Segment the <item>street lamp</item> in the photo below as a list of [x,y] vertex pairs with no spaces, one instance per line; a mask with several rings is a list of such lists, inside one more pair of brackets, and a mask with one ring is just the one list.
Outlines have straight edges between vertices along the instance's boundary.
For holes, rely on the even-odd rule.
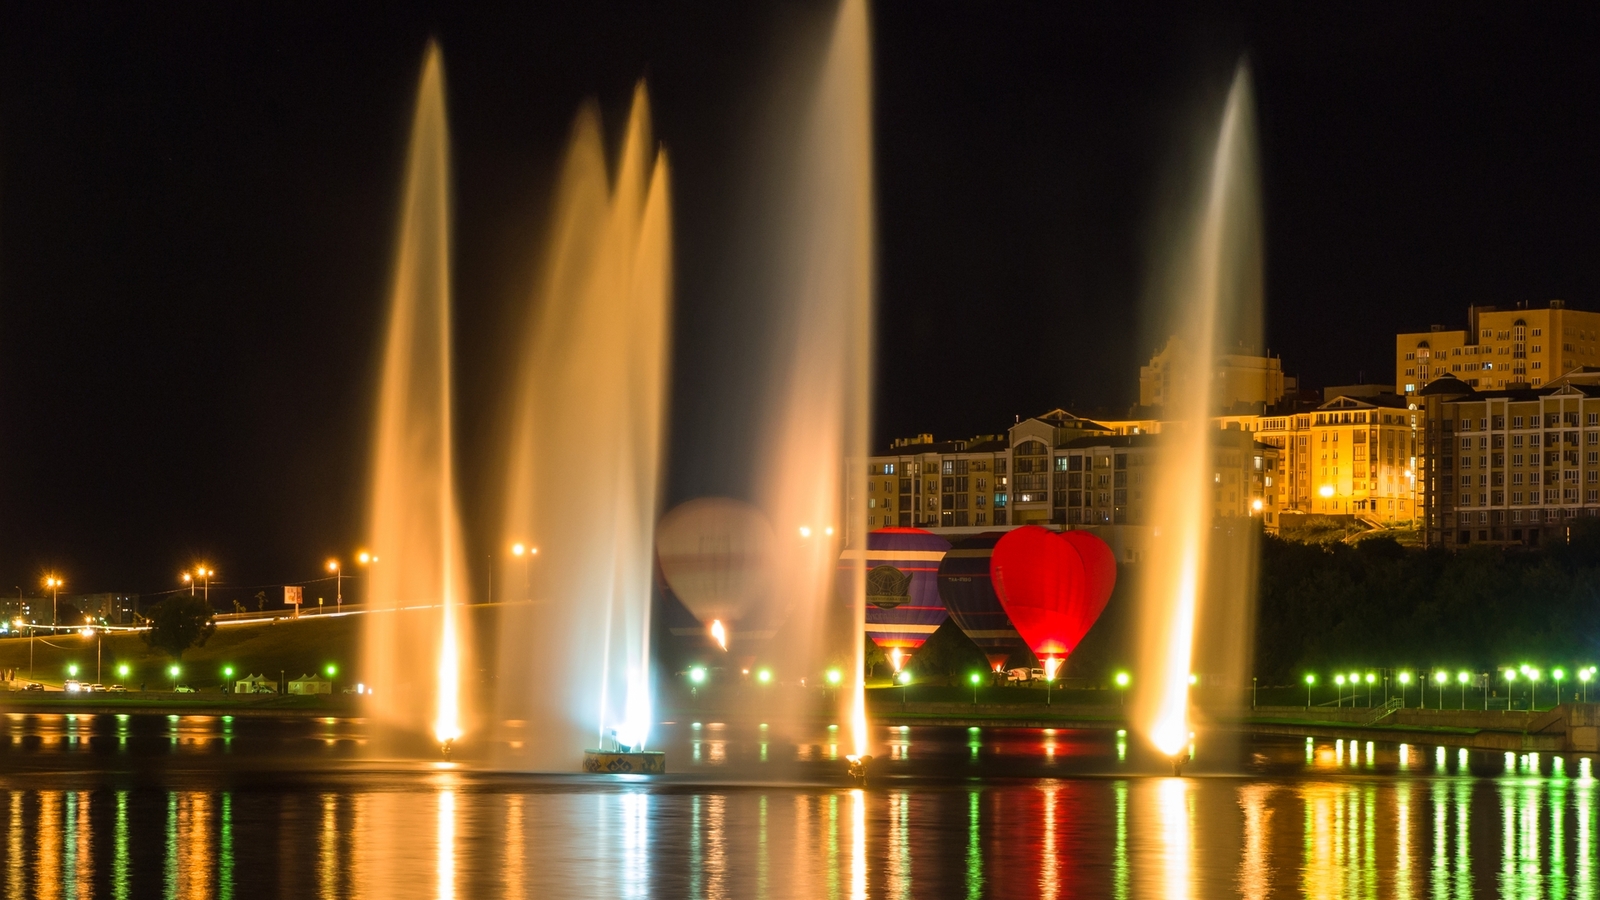
[[1336,674],[1335,678],[1336,686],[1336,705],[1342,709],[1342,688],[1346,680],[1344,674]]
[[512,545],[511,551],[514,556],[523,559],[525,582],[525,601],[531,601],[531,562],[532,556],[537,554],[538,550],[536,547],[529,547],[519,542]]
[[1405,708],[1406,703],[1405,698],[1407,689],[1412,679],[1411,673],[1404,671],[1398,674],[1397,678],[1402,688],[1402,708]]
[[342,610],[342,567],[337,559],[330,559],[327,563],[327,570],[335,574],[336,580],[336,614]]
[[1507,706],[1508,710],[1514,708],[1514,702],[1512,690],[1517,674],[1515,670],[1508,668],[1504,673],[1508,688]]
[[698,687],[706,682],[707,674],[705,667],[695,666],[688,671],[688,677],[691,683],[691,692],[692,696],[697,696]]
[[63,585],[63,580],[57,576],[52,574],[47,576],[44,583],[52,592],[52,617],[51,621],[52,633],[54,632],[54,628],[57,624],[59,588]]
[[[203,596],[209,605],[209,579],[216,574],[214,569],[211,569],[204,565],[196,566],[195,578],[204,580]],[[194,586],[191,580],[191,592],[192,596],[194,592]]]
[[1119,706],[1125,706],[1125,701],[1126,691],[1131,682],[1131,677],[1129,673],[1124,671],[1116,673],[1114,681],[1119,691]]
[[119,678],[126,680],[130,672],[130,667],[126,663],[117,665],[117,671]]
[[973,687],[974,693],[974,706],[976,706],[978,701],[978,688],[980,681],[980,675],[975,672],[970,674],[969,680]]
[[1465,671],[1460,671],[1457,677],[1461,687],[1461,703],[1460,708],[1464,711],[1464,699],[1466,687],[1470,678],[1470,674]]
[[1551,670],[1551,676],[1555,684],[1557,699],[1557,706],[1561,703],[1562,698],[1561,693],[1560,682],[1564,679],[1565,675],[1564,669],[1558,667]]
[[896,673],[895,680],[902,686],[902,708],[906,706],[908,690],[912,677],[909,668]]
[[1371,708],[1372,689],[1376,679],[1376,675],[1370,672],[1366,674],[1365,679],[1367,685],[1368,699],[1368,707]]
[[757,671],[757,680],[762,684],[767,684],[771,682],[772,676],[771,669],[763,668]]
[[1531,667],[1527,670],[1526,674],[1530,682],[1530,710],[1537,711],[1537,683],[1540,678],[1540,671],[1536,668]]
[[1583,693],[1583,702],[1587,703],[1587,685],[1594,672],[1593,666],[1578,670],[1578,677],[1582,685]]
[[1306,708],[1309,709],[1312,701],[1312,690],[1316,680],[1316,675],[1307,673],[1304,679],[1307,690],[1307,699]]
[[1434,678],[1438,687],[1439,695],[1439,703],[1438,708],[1442,710],[1442,691],[1448,677],[1444,671],[1435,671]]

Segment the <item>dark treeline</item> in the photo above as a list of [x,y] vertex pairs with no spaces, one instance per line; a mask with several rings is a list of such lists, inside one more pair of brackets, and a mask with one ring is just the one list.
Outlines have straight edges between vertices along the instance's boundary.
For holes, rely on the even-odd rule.
[[1385,667],[1466,667],[1476,671],[1523,663],[1573,666],[1600,661],[1600,527],[1588,522],[1572,527],[1571,542],[1530,549],[1471,548],[1461,551],[1407,549],[1385,537],[1355,543],[1304,544],[1264,535],[1262,544],[1255,670],[1265,681],[1297,683],[1303,672]]

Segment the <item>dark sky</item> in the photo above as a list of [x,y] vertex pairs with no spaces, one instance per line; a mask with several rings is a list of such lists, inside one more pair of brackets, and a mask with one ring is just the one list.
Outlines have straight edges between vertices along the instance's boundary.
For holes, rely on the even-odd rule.
[[[316,577],[327,554],[347,554],[362,542],[373,397],[403,145],[424,41],[437,35],[445,52],[457,177],[457,340],[463,506],[478,557],[492,549],[501,392],[514,344],[506,335],[532,283],[552,174],[577,104],[597,96],[615,129],[634,79],[647,76],[674,170],[679,312],[673,495],[694,491],[685,460],[701,453],[719,347],[704,337],[738,299],[724,295],[749,153],[791,60],[807,51],[826,6],[799,4],[505,4],[512,14],[347,3],[0,4],[0,577],[31,591],[46,570],[59,570],[76,590],[162,591],[202,556],[235,588]],[[1258,92],[1266,224],[1268,345],[1310,385],[1391,378],[1394,331],[1463,322],[1465,305],[1559,298],[1600,310],[1600,52],[1600,18],[1576,4],[1268,4],[1213,8],[1112,3],[896,2],[874,10],[881,291],[876,426],[879,439],[923,431],[963,437],[1057,405],[1125,409],[1155,338],[1138,313],[1154,228],[1173,180],[1213,122],[1233,62],[1248,52]]]

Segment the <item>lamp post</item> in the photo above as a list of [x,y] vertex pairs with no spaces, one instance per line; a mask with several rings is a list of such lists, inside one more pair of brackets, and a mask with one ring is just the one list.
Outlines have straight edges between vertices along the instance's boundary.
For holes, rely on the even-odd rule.
[[176,689],[176,680],[179,676],[181,671],[179,665],[171,665],[168,670],[169,677],[174,690]]
[[902,708],[906,708],[907,700],[908,687],[911,681],[911,673],[907,670],[903,670],[896,674],[896,680],[902,688]]
[[1560,683],[1564,679],[1565,675],[1564,669],[1558,667],[1551,670],[1551,677],[1555,683],[1555,687],[1557,698],[1557,706],[1562,702],[1561,687]]
[[1312,690],[1317,676],[1308,673],[1304,679],[1307,691],[1307,697],[1306,708],[1309,709],[1312,701]]
[[1252,709],[1257,708],[1258,686],[1258,678],[1254,675],[1252,678]]
[[52,616],[51,620],[52,632],[58,623],[58,603],[59,589],[63,583],[62,579],[52,574],[46,577],[45,584],[52,592]]
[[1406,694],[1408,686],[1412,679],[1411,673],[1404,671],[1398,674],[1397,678],[1401,686],[1402,694],[1402,708],[1406,707]]
[[1126,691],[1131,681],[1131,677],[1129,673],[1125,672],[1118,672],[1115,677],[1115,682],[1119,691],[1119,706],[1125,706]]
[[1540,678],[1540,671],[1536,668],[1530,667],[1526,673],[1530,683],[1530,711],[1537,711],[1537,684]]
[[1583,695],[1583,702],[1587,703],[1587,685],[1594,672],[1593,666],[1578,670],[1578,676],[1582,685]]
[[1460,708],[1464,711],[1464,701],[1466,687],[1470,677],[1469,673],[1465,671],[1461,671],[1458,675],[1458,681],[1461,687],[1461,699]]
[[342,612],[342,567],[337,559],[330,559],[327,564],[327,569],[334,574],[336,578],[336,613]]
[[1438,708],[1442,710],[1442,694],[1443,688],[1448,678],[1447,673],[1441,670],[1435,672],[1434,679],[1438,687],[1438,697],[1439,699]]
[[1516,671],[1508,668],[1504,673],[1508,689],[1507,706],[1508,710],[1514,708],[1513,687],[1516,677]]
[[972,684],[974,693],[974,706],[976,706],[978,702],[978,689],[980,681],[980,677],[978,673],[972,673],[969,677],[970,683]]
[[1334,679],[1336,684],[1336,705],[1342,709],[1342,688],[1345,683],[1345,676],[1342,674],[1336,674]]
[[523,560],[524,572],[524,587],[525,601],[531,602],[531,562],[532,556],[537,554],[538,550],[536,547],[526,546],[520,542],[513,544],[511,550],[513,555]]
[[1376,678],[1374,674],[1370,672],[1366,674],[1365,679],[1367,687],[1368,701],[1368,708],[1371,708],[1372,691]]
[[196,567],[193,578],[186,572],[183,579],[190,584],[192,596],[195,592],[195,580],[203,580],[203,596],[209,606],[209,580],[216,572],[203,564]]

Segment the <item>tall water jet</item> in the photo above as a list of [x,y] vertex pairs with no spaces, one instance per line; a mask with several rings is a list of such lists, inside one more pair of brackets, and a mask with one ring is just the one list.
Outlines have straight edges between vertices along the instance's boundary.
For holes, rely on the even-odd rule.
[[1140,676],[1134,703],[1135,720],[1161,752],[1177,760],[1189,744],[1192,682],[1216,685],[1221,698],[1240,685],[1246,668],[1255,588],[1250,560],[1255,548],[1251,523],[1219,521],[1212,495],[1218,475],[1215,463],[1220,439],[1231,438],[1211,424],[1215,409],[1213,366],[1224,347],[1257,347],[1261,325],[1261,241],[1252,98],[1249,71],[1242,62],[1234,74],[1215,144],[1206,166],[1193,218],[1179,240],[1159,292],[1184,352],[1171,382],[1178,387],[1170,403],[1171,419],[1163,424],[1151,522],[1154,532],[1140,599]]
[[506,764],[549,771],[573,771],[586,746],[602,746],[607,739],[638,749],[648,741],[651,722],[650,608],[668,358],[671,285],[670,203],[666,154],[653,144],[647,91],[638,84],[613,179],[608,177],[599,111],[588,104],[578,114],[557,188],[550,230],[516,389],[505,526],[507,539],[532,542],[540,551],[527,577],[518,562],[503,583],[529,585],[502,610],[496,706],[506,729]]
[[836,14],[802,135],[787,199],[787,251],[777,303],[784,343],[774,348],[772,400],[758,494],[779,539],[774,581],[779,603],[794,611],[779,670],[819,678],[822,661],[837,655],[848,667],[848,690],[839,691],[854,756],[868,752],[863,681],[865,604],[864,553],[846,553],[844,577],[839,577],[841,548],[866,549],[865,499],[852,495],[863,478],[868,450],[872,326],[875,268],[871,111],[870,25],[866,0],[843,0]]
[[460,673],[465,636],[458,605],[465,600],[463,558],[453,474],[451,358],[451,222],[448,138],[441,53],[430,43],[422,71],[408,152],[378,409],[370,529],[371,551],[378,561],[370,569],[370,614],[365,617],[365,678],[376,687],[368,708],[380,722],[409,734],[430,734],[448,749],[464,729]]

